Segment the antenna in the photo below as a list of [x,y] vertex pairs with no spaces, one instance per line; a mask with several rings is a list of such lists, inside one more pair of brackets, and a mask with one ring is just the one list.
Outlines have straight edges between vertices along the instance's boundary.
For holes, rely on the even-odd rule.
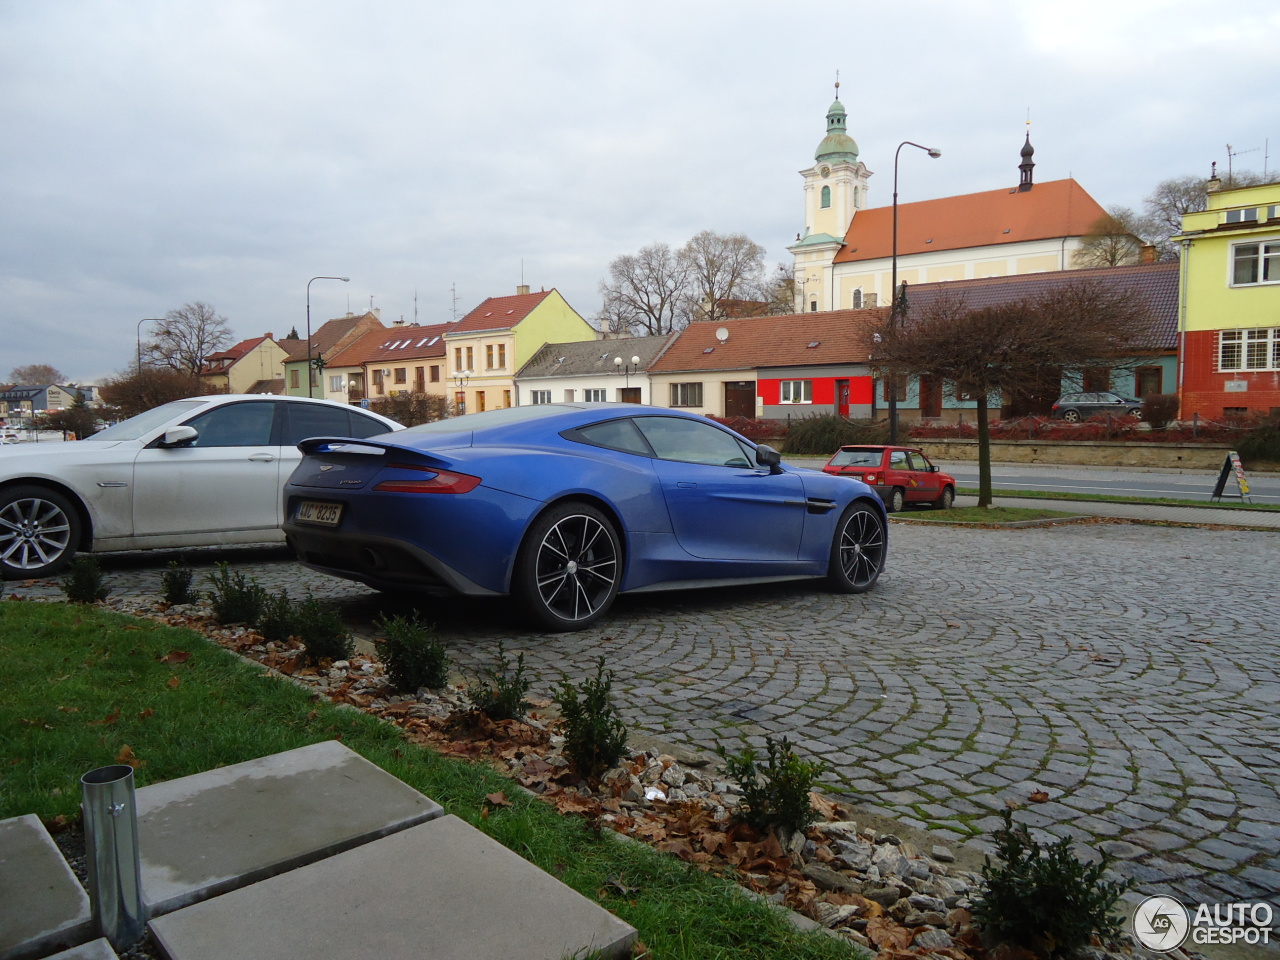
[[452,317],[455,322],[457,321],[457,307],[458,297],[456,291],[456,282],[451,284],[452,312]]
[[1233,174],[1233,157],[1259,150],[1261,148],[1252,148],[1238,151],[1234,150],[1231,144],[1227,144],[1226,147],[1228,158],[1228,183],[1234,185]]
[[839,90],[840,86],[839,75],[839,71],[837,68],[836,72],[835,87],[835,99],[839,100]]
[[418,293],[415,287],[413,300],[414,306],[414,326],[418,325],[419,321],[418,306]]

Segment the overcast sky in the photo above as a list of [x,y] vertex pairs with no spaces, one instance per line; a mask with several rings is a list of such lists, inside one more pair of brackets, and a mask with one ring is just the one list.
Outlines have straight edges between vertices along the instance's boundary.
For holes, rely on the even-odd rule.
[[1154,183],[1226,165],[1229,142],[1238,168],[1261,172],[1268,139],[1271,171],[1280,165],[1280,5],[1273,0],[1238,0],[1228,6],[1174,1],[842,0],[824,5],[730,0],[450,3],[397,0],[274,2],[270,0],[0,0],[0,379],[17,365],[48,362],[82,383],[123,371],[133,359],[138,321],[201,299],[227,317],[237,338],[306,329],[306,281],[319,274],[350,276],[350,284],[318,280],[311,288],[312,325],[374,304],[388,323],[404,316],[432,324],[460,316],[486,297],[514,293],[518,283],[557,288],[588,319],[599,309],[598,284],[612,258],[658,240],[677,246],[702,229],[745,233],[767,248],[769,264],[790,259],[784,248],[804,226],[800,176],[823,135],[837,69],[851,133],[871,171],[871,206],[891,202],[893,149],[905,139],[942,149],[941,160],[903,151],[899,191],[902,202],[1013,186],[1029,109],[1038,182],[1072,175],[1102,204],[1139,207]]

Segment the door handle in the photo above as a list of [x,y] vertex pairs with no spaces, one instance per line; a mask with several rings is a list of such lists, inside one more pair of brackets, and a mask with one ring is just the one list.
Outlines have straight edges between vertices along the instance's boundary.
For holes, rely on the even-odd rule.
[[677,488],[697,488],[697,483],[693,482],[679,481],[676,484]]
[[257,453],[252,455],[248,458],[250,461],[269,462],[276,460],[274,455],[267,453]]

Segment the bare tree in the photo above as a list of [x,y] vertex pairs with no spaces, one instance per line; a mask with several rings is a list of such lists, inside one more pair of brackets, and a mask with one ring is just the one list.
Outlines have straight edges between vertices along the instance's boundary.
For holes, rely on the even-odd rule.
[[16,385],[33,386],[42,386],[61,383],[65,382],[65,376],[56,368],[47,364],[33,364],[16,367],[9,373],[9,382]]
[[950,291],[929,302],[926,307],[880,329],[878,354],[890,372],[935,377],[950,384],[956,396],[976,401],[979,458],[979,507],[990,507],[992,496],[988,404],[1005,392],[1055,390],[1063,375],[1101,364],[1120,365],[1140,355],[1152,341],[1151,317],[1145,305],[1129,294],[1098,283],[1080,282],[1056,289],[1039,297],[970,310],[961,294]]
[[599,283],[603,304],[597,317],[602,328],[614,333],[630,333],[640,335],[662,335],[680,328],[688,322],[685,307],[690,266],[664,243],[655,243],[642,248],[637,254],[620,255],[609,264],[610,279]]
[[127,418],[173,400],[202,395],[206,392],[205,385],[197,375],[186,371],[144,366],[141,370],[134,368],[107,381],[100,389],[100,394],[104,402],[114,408],[120,418]]
[[167,313],[165,319],[156,323],[149,342],[144,345],[143,362],[193,374],[199,373],[208,356],[225,348],[234,342],[227,317],[218,315],[214,306],[195,300]]
[[788,315],[796,312],[797,285],[792,265],[779,262],[771,273],[763,280],[755,297],[764,303],[763,315]]
[[1113,206],[1090,226],[1073,258],[1075,267],[1115,266],[1140,262],[1143,243],[1139,235],[1143,228],[1134,212],[1127,207]]
[[688,264],[690,275],[688,291],[690,313],[712,322],[720,318],[719,301],[739,298],[750,299],[753,292],[759,289],[763,270],[764,248],[742,234],[718,234],[712,231],[701,231],[681,248],[678,256]]

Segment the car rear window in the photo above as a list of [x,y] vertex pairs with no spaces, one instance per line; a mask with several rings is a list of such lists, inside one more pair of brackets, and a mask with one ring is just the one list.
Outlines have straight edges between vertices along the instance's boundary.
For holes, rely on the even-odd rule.
[[632,420],[624,418],[590,425],[568,433],[569,438],[593,445],[649,457],[654,455],[652,450]]
[[860,450],[854,449],[850,450],[842,449],[835,454],[829,463],[834,466],[879,466],[882,456],[882,451],[876,450]]

